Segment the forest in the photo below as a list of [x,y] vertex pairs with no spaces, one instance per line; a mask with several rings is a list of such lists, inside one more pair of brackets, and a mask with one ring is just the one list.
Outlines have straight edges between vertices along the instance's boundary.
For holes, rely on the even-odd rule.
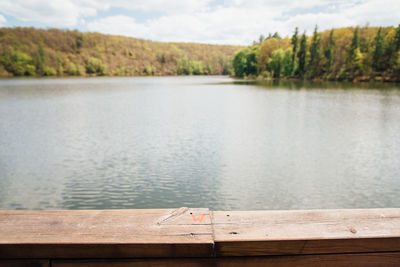
[[297,79],[367,81],[371,80],[392,81],[400,81],[400,27],[371,27],[367,25],[363,27],[347,27],[318,32],[318,26],[310,36],[296,28],[292,36],[282,37],[277,32],[266,37],[262,36],[250,46],[216,45],[188,43],[158,42],[128,37],[88,32],[84,33],[75,30],[41,29],[19,27],[13,28],[0,28],[0,77],[25,76],[141,76],[164,75],[230,75],[252,79],[273,79],[280,78]]
[[25,76],[138,76],[165,75],[232,75],[232,61],[235,52],[243,47],[239,46],[157,42],[146,40],[120,36],[107,35],[98,33],[84,33],[77,31],[54,29],[41,29],[19,27],[15,28],[0,28],[0,77]]
[[233,66],[235,76],[239,77],[264,79],[283,78],[295,79],[326,80],[368,81],[370,80],[400,82],[400,25],[396,27],[367,27],[348,27],[319,32],[317,25],[311,36],[307,36],[305,31],[301,35],[296,27],[292,36],[283,38],[278,33],[270,34],[265,38],[262,34],[258,40],[251,45],[240,50],[234,55]]

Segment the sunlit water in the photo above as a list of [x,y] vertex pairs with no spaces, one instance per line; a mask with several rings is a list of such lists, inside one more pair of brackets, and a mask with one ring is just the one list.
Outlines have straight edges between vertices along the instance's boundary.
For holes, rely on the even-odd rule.
[[0,80],[0,209],[103,209],[128,208],[207,207],[214,210],[235,209],[295,209],[400,207],[400,89],[393,85],[362,85],[363,89],[342,84],[284,82],[259,84],[236,82],[226,77],[157,77],[153,78],[105,78]]

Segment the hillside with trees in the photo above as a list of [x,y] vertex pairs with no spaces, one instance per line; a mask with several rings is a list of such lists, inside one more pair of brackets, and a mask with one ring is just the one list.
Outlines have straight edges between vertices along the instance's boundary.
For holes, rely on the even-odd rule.
[[23,76],[133,76],[160,75],[230,75],[232,71],[232,61],[234,53],[243,47],[238,46],[185,43],[176,43],[156,42],[128,37],[108,35],[97,33],[85,33],[74,31],[54,29],[14,28],[0,28],[0,77]]
[[236,77],[258,77],[259,79],[280,78],[336,80],[365,81],[371,80],[400,81],[400,25],[396,27],[348,27],[319,32],[316,25],[313,36],[307,36],[305,32],[300,34],[297,27],[291,37],[282,38],[276,33],[265,38],[261,35],[259,41],[248,47],[243,48],[236,53],[233,62],[234,72]]

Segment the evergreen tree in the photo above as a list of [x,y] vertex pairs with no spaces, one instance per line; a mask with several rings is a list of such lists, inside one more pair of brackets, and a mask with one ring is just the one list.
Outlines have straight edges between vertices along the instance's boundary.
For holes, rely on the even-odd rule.
[[297,71],[300,76],[300,77],[304,77],[304,76],[306,69],[306,58],[307,40],[306,33],[304,32],[300,41],[300,46],[298,54],[298,69]]
[[393,39],[392,52],[389,57],[389,70],[393,73],[397,73],[398,78],[400,79],[400,25],[398,25],[397,29],[396,27],[395,35]]
[[264,35],[261,34],[259,37],[259,44],[263,44],[262,43],[265,39]]
[[333,28],[330,32],[328,43],[326,48],[324,52],[325,59],[326,59],[324,67],[325,72],[329,73],[330,72],[333,65],[334,59],[334,48],[335,44],[334,35],[334,31]]
[[312,41],[310,48],[310,55],[309,68],[311,75],[311,77],[317,77],[320,71],[320,57],[321,59],[320,47],[321,37],[319,33],[318,32],[318,28],[316,24],[314,31]]
[[291,43],[293,47],[292,52],[292,70],[295,70],[296,56],[297,56],[298,44],[299,40],[298,39],[298,27],[295,28],[295,33],[293,35],[291,39]]
[[360,47],[360,40],[359,27],[357,26],[354,31],[354,32],[350,48],[350,54],[351,56],[356,54],[356,50],[358,49],[359,51]]
[[272,37],[272,38],[281,39],[281,37],[278,32],[275,32]]
[[361,65],[362,55],[360,49],[360,36],[359,29],[358,25],[354,31],[354,32],[350,48],[348,61],[349,69],[352,73],[353,75],[358,73],[361,69]]
[[386,47],[386,39],[382,32],[382,30],[380,27],[379,29],[376,36],[374,40],[375,48],[373,55],[373,68],[378,71],[381,70],[382,70],[382,60],[384,56]]

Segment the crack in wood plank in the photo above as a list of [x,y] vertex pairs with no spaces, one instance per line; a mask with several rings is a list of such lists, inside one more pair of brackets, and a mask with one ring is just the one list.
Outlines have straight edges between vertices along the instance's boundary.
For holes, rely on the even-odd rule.
[[210,233],[205,232],[207,233],[194,233],[182,234],[166,235],[164,236],[195,236],[206,235],[210,235],[213,233],[209,232]]
[[158,220],[157,221],[157,225],[160,225],[165,222],[174,218],[176,218],[187,212],[190,209],[186,207],[182,207],[180,208],[179,208],[162,217]]

